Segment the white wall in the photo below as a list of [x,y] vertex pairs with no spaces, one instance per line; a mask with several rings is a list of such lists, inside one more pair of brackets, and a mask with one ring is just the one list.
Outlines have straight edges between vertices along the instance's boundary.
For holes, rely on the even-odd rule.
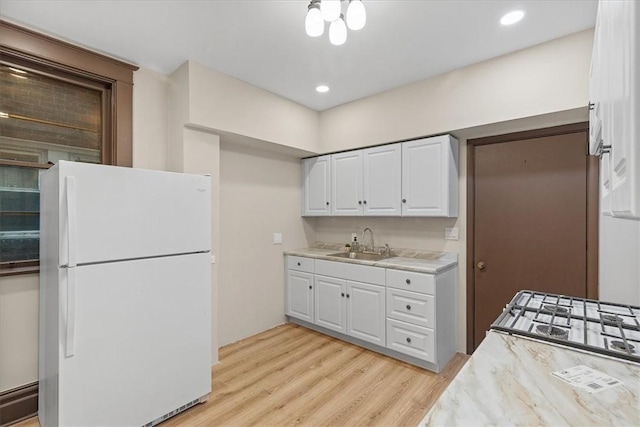
[[601,214],[600,218],[599,241],[599,299],[607,301],[640,306],[640,221],[636,220],[617,218]]
[[[221,148],[221,217],[219,269],[219,294],[218,311],[220,345],[228,344],[278,325],[284,321],[284,265],[283,250],[310,246],[315,240],[314,230],[300,215],[301,194],[300,190],[301,170],[299,158],[267,151],[250,146],[226,142],[223,137]],[[283,245],[273,245],[273,232],[283,233]]]

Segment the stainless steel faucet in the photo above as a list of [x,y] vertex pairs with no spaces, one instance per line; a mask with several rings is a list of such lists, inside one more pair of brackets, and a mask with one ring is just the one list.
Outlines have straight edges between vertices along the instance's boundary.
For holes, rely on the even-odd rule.
[[[361,239],[361,243],[363,246],[363,250],[366,251],[373,252],[375,248],[374,243],[373,231],[368,227],[366,227],[363,231]],[[367,229],[370,233],[370,238],[369,245],[365,245],[365,235],[367,231]]]

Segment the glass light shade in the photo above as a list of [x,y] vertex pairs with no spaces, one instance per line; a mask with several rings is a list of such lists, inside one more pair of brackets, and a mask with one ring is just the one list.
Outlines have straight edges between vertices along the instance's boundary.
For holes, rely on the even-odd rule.
[[339,18],[341,14],[341,4],[340,0],[321,0],[320,5],[320,10],[322,14],[323,19],[326,21],[332,22]]
[[305,28],[307,35],[313,37],[317,37],[322,35],[324,31],[324,21],[322,17],[321,13],[317,6],[310,8],[306,16],[305,23]]
[[366,22],[366,11],[364,6],[361,0],[350,0],[350,2],[347,11],[347,24],[350,30],[360,30],[365,26]]
[[347,28],[342,15],[338,19],[332,22],[329,29],[329,37],[331,44],[336,45],[336,46],[341,45],[345,43],[347,38]]

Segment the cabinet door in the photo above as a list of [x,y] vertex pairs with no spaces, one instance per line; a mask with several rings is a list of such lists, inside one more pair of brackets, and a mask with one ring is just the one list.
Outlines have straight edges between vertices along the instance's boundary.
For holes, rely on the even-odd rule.
[[362,189],[362,150],[356,150],[332,155],[332,215],[341,216],[353,216],[362,215],[363,210]]
[[321,276],[315,276],[315,324],[338,332],[345,333],[346,329],[346,306],[345,302],[346,296],[346,284],[345,280]]
[[401,216],[401,175],[402,144],[392,144],[363,150],[363,195],[364,215],[379,216]]
[[330,207],[331,175],[331,156],[327,155],[303,160],[303,216],[323,216],[330,215],[331,211]]
[[347,281],[347,297],[346,301],[347,309],[347,334],[353,337],[382,346],[386,346],[385,333],[385,288],[380,286],[351,281]]
[[457,140],[447,135],[402,143],[402,216],[457,216]]
[[289,270],[287,275],[286,306],[286,314],[293,317],[313,323],[314,319],[313,312],[314,307],[313,300],[314,295],[313,288],[313,274],[297,271]]

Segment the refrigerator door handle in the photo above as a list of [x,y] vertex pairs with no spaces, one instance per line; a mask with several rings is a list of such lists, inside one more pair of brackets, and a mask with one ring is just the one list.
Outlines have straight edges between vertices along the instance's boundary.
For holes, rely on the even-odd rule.
[[75,294],[76,290],[75,269],[73,268],[66,269],[67,273],[67,312],[66,335],[65,357],[73,357],[75,352],[75,325],[76,299]]
[[67,233],[68,255],[68,267],[76,267],[76,261],[77,231],[76,227],[77,223],[76,196],[76,182],[74,176],[66,176],[66,192],[67,214]]

